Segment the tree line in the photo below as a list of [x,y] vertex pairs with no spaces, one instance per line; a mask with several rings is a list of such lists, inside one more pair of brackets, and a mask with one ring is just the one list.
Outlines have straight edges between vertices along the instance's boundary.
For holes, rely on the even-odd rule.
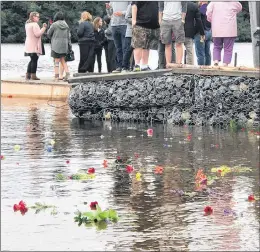
[[[36,11],[40,13],[40,27],[44,23],[49,23],[53,18],[56,12],[61,11],[65,14],[65,18],[71,30],[72,42],[77,42],[77,34],[76,36],[77,27],[81,12],[86,11],[90,12],[94,17],[98,16],[103,17],[106,15],[105,2],[95,1],[22,1],[24,2],[16,1],[1,1],[1,43],[24,43],[25,39],[25,32],[24,25],[31,11]],[[251,42],[250,21],[248,2],[241,2],[243,8],[242,12],[238,14],[238,42]],[[49,42],[49,40],[45,34],[43,37],[43,42]]]

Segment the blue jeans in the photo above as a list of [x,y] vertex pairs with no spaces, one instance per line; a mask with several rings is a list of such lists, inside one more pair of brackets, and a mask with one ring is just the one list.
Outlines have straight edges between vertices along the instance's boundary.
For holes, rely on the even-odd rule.
[[125,41],[126,25],[123,25],[119,26],[112,26],[112,34],[114,41],[114,42],[116,49],[116,54],[117,60],[116,65],[117,63],[117,68],[122,68],[122,64],[125,52]]
[[134,64],[134,62],[132,62],[131,68],[130,65],[131,58],[133,51],[133,47],[131,45],[132,38],[130,37],[125,37],[125,54],[124,54],[122,67],[127,70],[130,70]]
[[200,34],[196,34],[194,38],[195,48],[196,53],[197,57],[197,61],[198,65],[211,65],[211,56],[210,47],[212,36],[212,35],[211,31],[205,31],[205,40],[204,42],[200,42]]

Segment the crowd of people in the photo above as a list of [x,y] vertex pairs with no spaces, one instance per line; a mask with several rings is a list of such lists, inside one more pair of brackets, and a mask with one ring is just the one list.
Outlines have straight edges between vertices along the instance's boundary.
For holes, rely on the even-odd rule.
[[[124,1],[120,2],[105,2],[107,16],[93,18],[89,12],[85,11],[81,14],[77,32],[80,55],[78,73],[93,72],[96,60],[98,65],[98,72],[102,73],[102,52],[104,48],[108,72],[117,73],[131,71],[146,71],[150,70],[148,63],[150,50],[158,50],[159,61],[158,69],[169,68],[171,63],[183,64],[184,46],[186,50],[185,63],[194,65],[194,54],[193,50],[194,44],[198,65],[212,65],[210,46],[212,39],[214,44],[213,53],[214,66],[218,66],[221,61],[221,53],[224,48],[223,66],[227,66],[231,63],[234,43],[237,36],[237,14],[242,10],[242,6],[238,1],[216,2],[200,1],[196,2],[176,1],[169,2],[165,1]],[[62,12],[57,12],[47,34],[51,41],[51,56],[54,60],[54,66],[55,80],[67,80],[70,76],[66,58],[67,54],[72,51],[70,29]],[[25,56],[30,56],[30,61],[27,68],[26,79],[39,80],[36,75],[38,58],[45,53],[41,37],[47,29],[47,23],[41,29],[38,24],[40,16],[38,12],[31,12],[25,26],[26,33],[25,50]]]

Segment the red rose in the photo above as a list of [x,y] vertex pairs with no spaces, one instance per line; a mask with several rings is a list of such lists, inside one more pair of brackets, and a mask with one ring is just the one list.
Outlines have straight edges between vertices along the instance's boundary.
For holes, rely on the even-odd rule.
[[15,204],[13,207],[13,209],[15,212],[20,210],[20,205]]
[[208,215],[212,214],[213,212],[213,208],[209,206],[206,206],[204,209],[205,214]]
[[95,173],[95,168],[89,168],[88,171],[89,174],[91,174]]
[[254,201],[255,200],[254,195],[249,195],[248,197],[248,201]]
[[96,210],[96,205],[98,205],[98,203],[96,200],[95,202],[91,202],[90,205],[91,210]]
[[19,204],[21,207],[26,207],[26,205],[24,201],[20,201]]
[[133,168],[131,165],[127,165],[126,167],[126,171],[129,173],[133,172],[134,169]]
[[150,136],[154,135],[153,134],[153,129],[148,129],[147,131],[147,135]]
[[68,164],[71,162],[68,160],[65,162]]

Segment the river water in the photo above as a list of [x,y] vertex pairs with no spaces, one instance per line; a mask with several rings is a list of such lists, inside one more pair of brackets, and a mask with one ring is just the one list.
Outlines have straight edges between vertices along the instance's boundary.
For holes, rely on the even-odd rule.
[[[29,60],[29,58],[24,56],[24,44],[1,44],[1,78],[14,78],[25,76],[25,74]],[[253,62],[252,43],[235,43],[233,52],[233,56],[232,60],[231,65],[234,65],[234,53],[237,52],[237,66],[244,66],[253,67]],[[52,77],[54,74],[53,64],[53,60],[50,56],[50,44],[45,44],[45,50],[46,54],[43,56],[41,56],[38,62],[38,77]],[[68,63],[71,72],[76,73],[78,68],[79,60],[79,47],[77,44],[73,44],[73,49],[75,53],[75,61]],[[158,55],[157,51],[151,51],[149,59],[149,64],[152,69],[156,69],[158,65]],[[104,50],[102,56],[102,72],[107,72]],[[196,55],[194,52],[194,61],[196,65],[196,61]],[[95,72],[97,72],[97,62],[95,65]],[[211,53],[213,50],[213,44],[211,44]]]
[[[41,100],[1,98],[1,153],[5,158],[1,163],[1,250],[34,251],[151,251],[259,251],[259,201],[248,202],[248,195],[253,194],[259,198],[259,140],[255,134],[247,130],[235,132],[225,129],[216,129],[208,127],[183,127],[160,124],[111,123],[110,121],[80,121],[72,116],[66,103]],[[211,169],[222,165],[248,167],[253,169],[249,172],[231,172],[220,178],[208,188],[216,193],[204,194],[200,192],[198,197],[187,198],[175,194],[173,190],[178,189],[188,192],[195,192],[195,177],[198,169],[202,167],[207,176],[214,175]],[[91,201],[97,201],[102,209],[111,208],[117,210],[120,218],[116,224],[109,223],[105,228],[78,226],[73,219],[77,210],[86,211]],[[38,202],[56,206],[56,213],[52,216],[50,208],[36,214],[31,208],[23,217],[19,212],[13,212],[13,205],[23,199],[29,207]],[[93,180],[81,181],[72,180],[58,181],[54,178],[58,172],[68,176],[78,171],[78,169],[96,168],[96,176]],[[116,156],[124,156],[133,157],[134,171],[129,174],[123,169],[116,169],[114,165]],[[204,208],[207,204],[213,208],[213,215],[204,216]],[[51,152],[46,151],[46,141],[56,140]],[[157,165],[164,167],[162,174],[155,174],[154,170]],[[152,137],[148,137],[146,133],[147,128],[153,128],[154,132]],[[142,173],[141,182],[136,179],[136,172]],[[109,162],[108,168],[104,168],[102,164],[105,159]],[[14,145],[20,145],[20,150],[14,150]],[[187,135],[191,135],[191,139],[187,140]],[[230,215],[225,212],[233,210]]]

